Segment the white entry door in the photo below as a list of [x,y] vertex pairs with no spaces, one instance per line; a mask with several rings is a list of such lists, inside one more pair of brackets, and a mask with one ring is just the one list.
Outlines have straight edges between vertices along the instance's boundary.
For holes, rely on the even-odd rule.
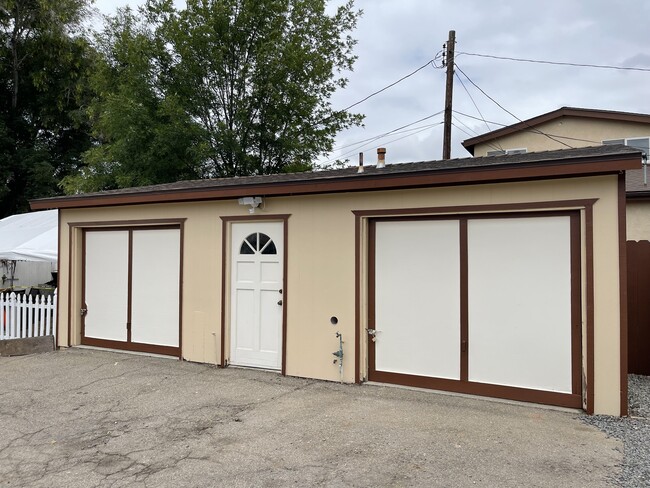
[[230,339],[230,364],[279,370],[282,366],[282,356],[283,264],[284,249],[283,234],[283,222],[248,222],[232,224],[231,256],[231,316]]

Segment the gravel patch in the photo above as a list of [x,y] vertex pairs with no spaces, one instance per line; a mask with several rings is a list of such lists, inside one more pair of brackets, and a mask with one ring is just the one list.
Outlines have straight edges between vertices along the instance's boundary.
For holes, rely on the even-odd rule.
[[631,417],[642,417],[650,420],[650,376],[634,375],[629,375],[628,380],[628,385],[629,393],[628,397],[629,401],[629,412]]
[[613,480],[618,486],[629,488],[650,487],[650,376],[629,375],[629,409],[630,417],[626,418],[603,416],[582,417],[583,422],[598,428],[609,436],[619,439],[623,442],[624,457],[622,469],[619,476]]

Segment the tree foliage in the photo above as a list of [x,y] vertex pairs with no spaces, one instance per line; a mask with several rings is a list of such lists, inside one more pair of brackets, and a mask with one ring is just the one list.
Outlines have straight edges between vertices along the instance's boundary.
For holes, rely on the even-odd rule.
[[3,0],[0,4],[0,105],[0,217],[28,210],[28,199],[60,194],[59,181],[66,175],[76,171],[81,161],[81,154],[90,147],[90,137],[83,106],[88,96],[85,81],[92,62],[92,50],[83,35],[81,24],[87,13],[89,0]]
[[180,104],[178,98],[167,91],[161,79],[161,66],[168,63],[169,55],[150,30],[129,8],[118,10],[117,16],[106,18],[103,31],[94,36],[98,59],[89,81],[94,97],[88,111],[97,143],[84,154],[85,165],[75,174],[65,177],[62,184],[67,193],[72,193],[153,184],[202,177],[201,163],[204,158],[202,147],[204,135],[200,126],[191,120]]
[[330,99],[333,93],[346,85],[345,71],[352,69],[354,40],[350,37],[360,12],[355,11],[352,1],[327,14],[325,0],[188,0],[186,9],[176,10],[171,0],[150,0],[141,12],[141,20],[127,9],[108,21],[96,44],[104,66],[94,72],[92,85],[96,93],[91,109],[95,137],[101,143],[86,153],[86,167],[76,175],[63,180],[66,191],[73,192],[166,182],[180,179],[274,173],[292,170],[312,169],[316,157],[330,150],[337,131],[361,122],[361,116],[332,109]]

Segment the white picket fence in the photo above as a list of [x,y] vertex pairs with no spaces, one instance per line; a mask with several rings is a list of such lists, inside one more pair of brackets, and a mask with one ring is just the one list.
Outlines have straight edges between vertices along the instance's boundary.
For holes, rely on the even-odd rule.
[[0,293],[0,339],[14,339],[52,335],[56,336],[56,289],[54,295],[34,297],[30,295],[12,293]]

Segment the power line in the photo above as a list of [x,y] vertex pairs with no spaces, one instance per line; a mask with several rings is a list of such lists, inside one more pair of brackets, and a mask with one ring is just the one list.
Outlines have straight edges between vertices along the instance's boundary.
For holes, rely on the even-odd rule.
[[387,145],[391,143],[416,134],[441,124],[442,123],[434,123],[412,128],[405,130],[401,130],[408,127],[441,114],[443,112],[441,111],[411,123],[384,133],[374,137],[346,145],[345,147],[356,146],[354,149],[347,151],[336,157],[329,159],[320,164],[326,164],[335,161],[339,159],[343,159],[354,154],[354,153],[371,145],[376,141],[390,135],[395,135],[400,133],[411,132],[397,139],[395,139],[381,144],[383,145]]
[[457,69],[464,75],[466,79],[480,91],[484,95],[504,111],[528,127],[533,131],[542,135],[569,148],[574,148],[568,144],[545,133],[531,126],[508,110],[488,94],[469,78],[467,74],[456,64]]
[[442,113],[442,110],[433,114],[427,116],[405,125],[399,127],[378,135],[362,140],[347,144],[346,145],[333,148],[331,152],[343,149],[349,147],[354,146],[358,144],[377,139],[391,134],[396,133],[401,130],[416,124],[432,118]]
[[[455,73],[455,74],[457,78],[460,82],[465,91],[468,95],[473,104],[480,116],[482,121],[484,122],[488,130],[488,132],[492,131],[492,130],[488,123],[485,119],[477,104],[469,91],[465,85],[462,79],[458,74],[459,73]],[[500,147],[496,148],[502,151],[503,149],[498,142],[496,144]]]
[[[358,151],[366,148],[374,144],[378,140],[379,140],[387,135],[385,134],[373,138],[366,143],[357,145],[354,149],[345,152],[337,157],[331,158],[325,161],[324,164],[335,161],[339,159],[343,159],[348,157],[354,154]],[[409,137],[422,131],[441,124],[437,122],[413,128],[398,132],[393,132],[392,135],[402,134],[407,132],[411,132],[402,137],[402,138]],[[380,143],[383,145],[386,145],[395,140]],[[400,137],[396,140],[402,139]]]
[[[455,110],[453,110],[454,113],[479,121],[484,121],[482,118],[474,116]],[[485,121],[489,123],[495,125],[497,125],[502,127],[506,127],[510,124],[505,124],[488,120]]]
[[456,128],[465,134],[471,137],[473,137],[470,132],[469,132],[461,127],[457,125],[453,122],[452,121],[452,126]]
[[[455,125],[455,127],[463,132],[470,137],[480,136],[480,134],[476,131],[466,124],[460,119],[454,115],[452,115],[453,118],[467,129],[475,134],[475,136],[471,134],[459,127]],[[503,147],[496,141],[492,142],[486,141],[486,144],[495,150],[504,151]],[[479,121],[481,119],[475,118]]]
[[378,94],[398,84],[412,76],[434,62],[434,59],[431,59],[421,66],[410,73],[406,75],[394,82],[374,92],[362,99],[356,102],[341,110],[342,112],[346,112],[350,109],[360,104]]
[[589,64],[566,62],[561,62],[520,58],[484,54],[464,52],[461,52],[457,55],[464,55],[511,61],[532,63],[553,65],[591,68],[621,70],[630,71],[650,72],[650,68],[630,67],[610,65]]

